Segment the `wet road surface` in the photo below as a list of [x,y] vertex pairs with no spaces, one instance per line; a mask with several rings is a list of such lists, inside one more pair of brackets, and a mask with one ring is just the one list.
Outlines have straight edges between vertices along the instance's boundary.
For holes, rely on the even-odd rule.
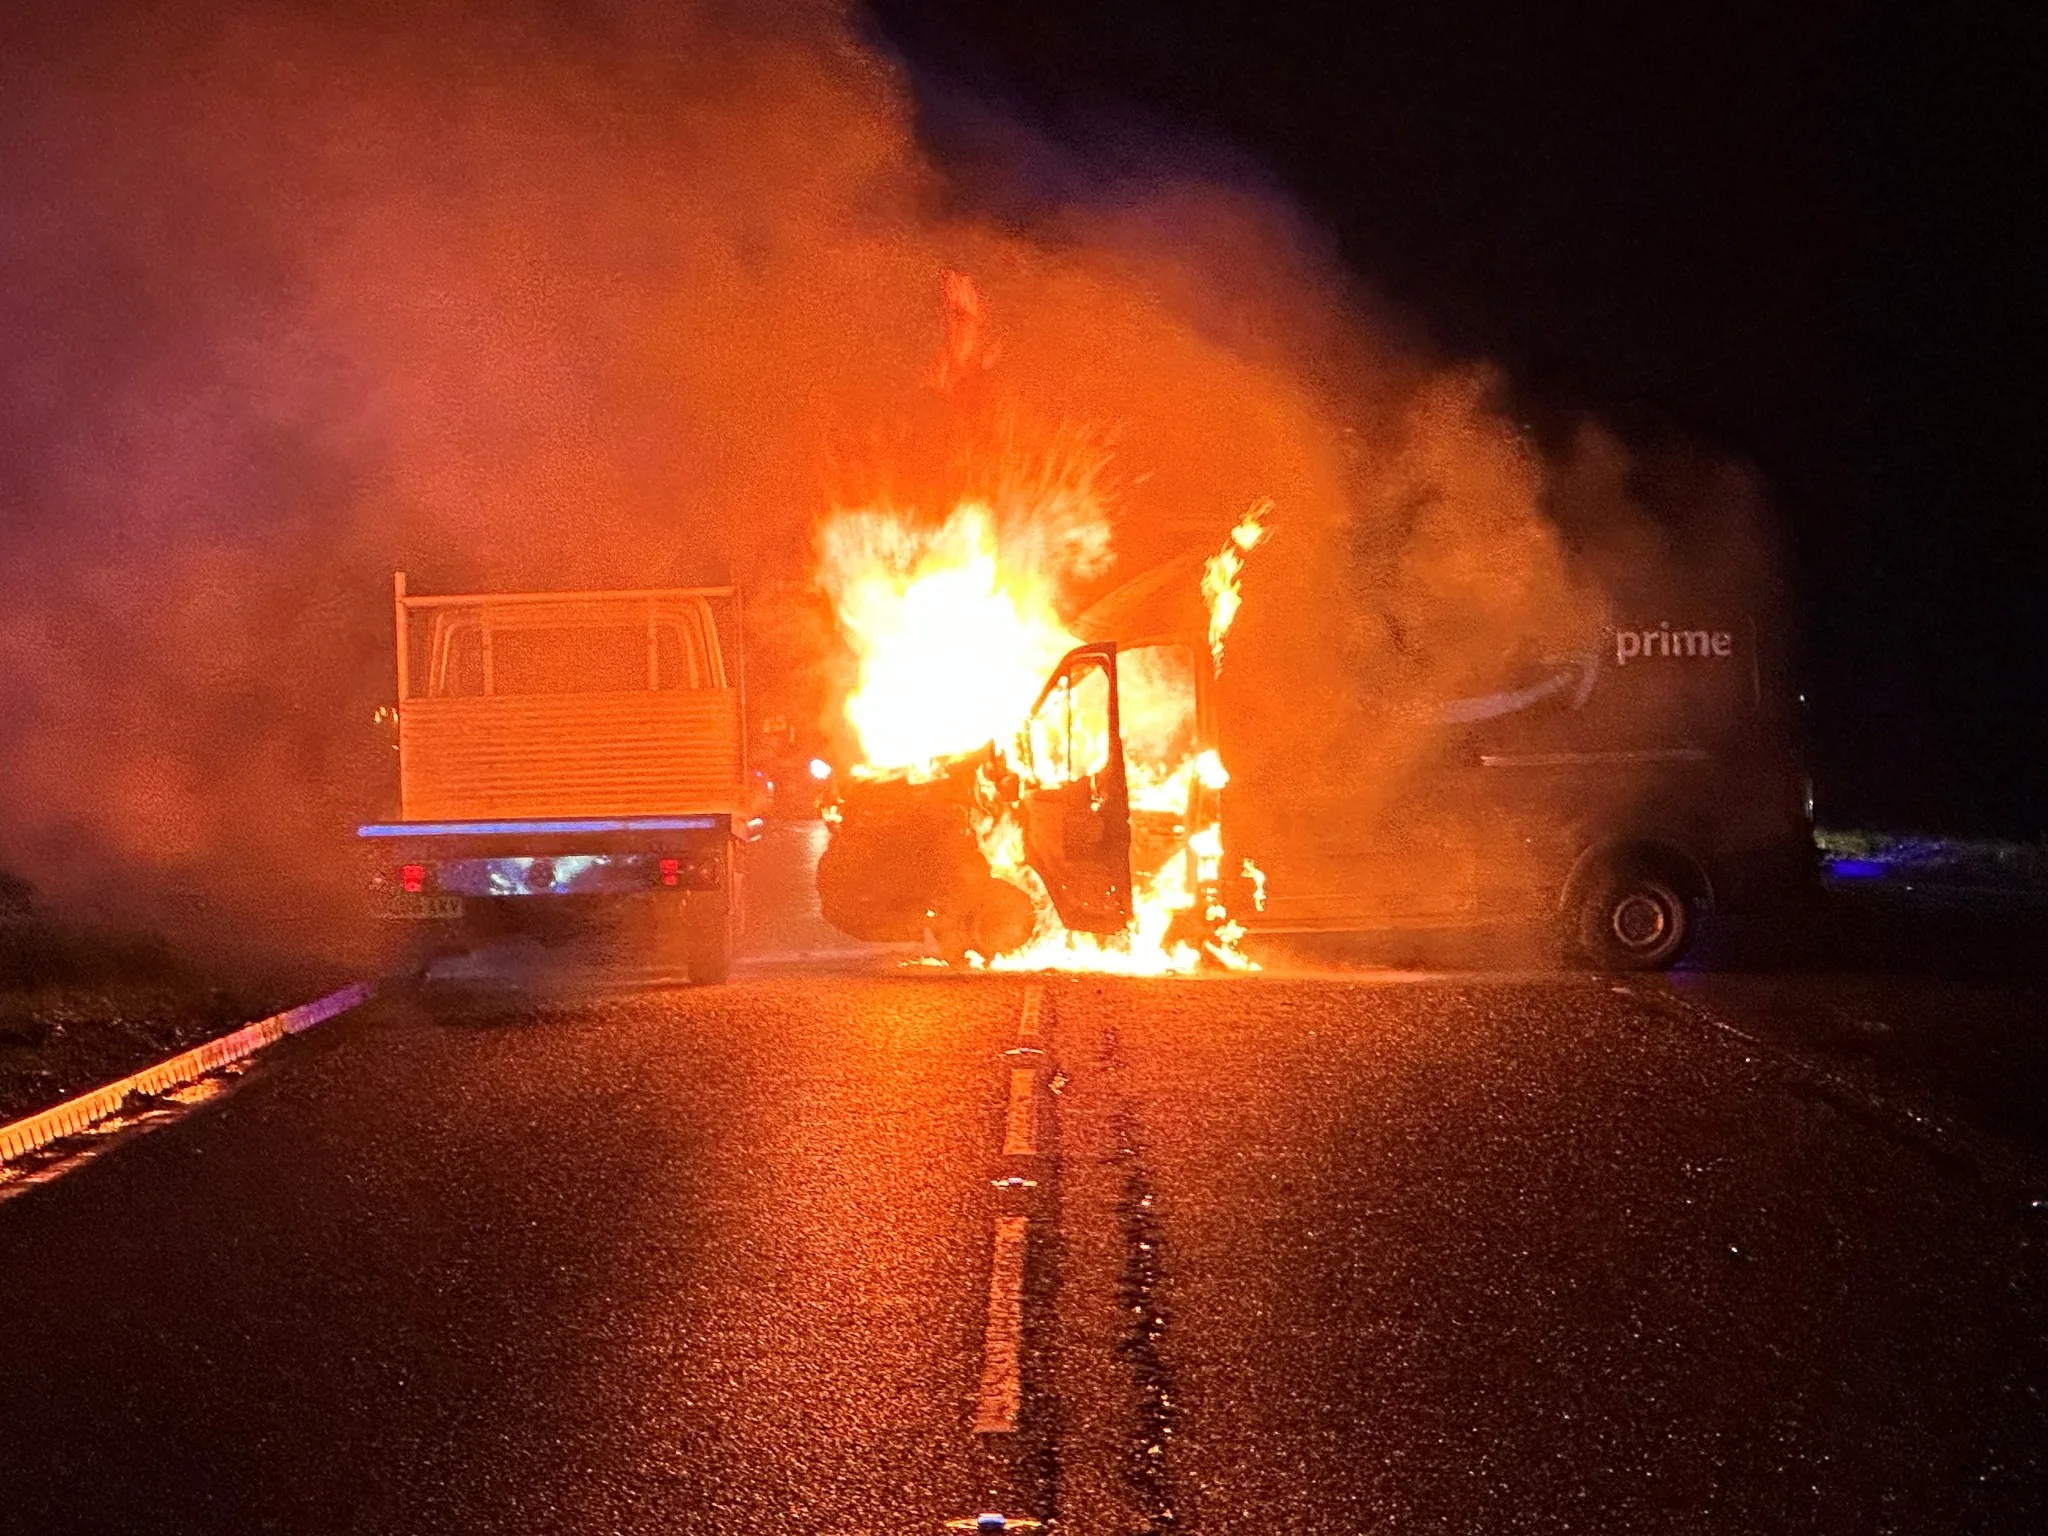
[[[1084,1532],[2048,1529],[2048,1162],[2026,1119],[1870,1040],[1918,1039],[1941,1014],[2024,1013],[2027,991],[1745,975],[1642,981],[1573,974],[1280,973],[1239,982],[949,976],[870,956],[797,963],[785,950],[724,987],[435,985],[289,1043],[231,1095],[0,1207],[0,1530],[936,1532],[989,1508]],[[1024,1238],[1015,1432],[976,1434],[1003,1329],[996,1233],[1020,1217]]]

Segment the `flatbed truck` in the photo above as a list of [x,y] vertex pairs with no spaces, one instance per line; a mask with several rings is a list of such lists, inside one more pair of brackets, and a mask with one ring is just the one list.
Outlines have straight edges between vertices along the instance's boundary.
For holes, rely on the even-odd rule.
[[552,938],[600,928],[643,939],[658,959],[683,967],[692,982],[717,983],[729,975],[743,903],[743,850],[753,831],[745,746],[740,594],[730,587],[431,595],[411,593],[403,571],[394,574],[398,816],[357,828],[378,913],[406,931],[407,971],[419,975],[440,956],[513,933]]

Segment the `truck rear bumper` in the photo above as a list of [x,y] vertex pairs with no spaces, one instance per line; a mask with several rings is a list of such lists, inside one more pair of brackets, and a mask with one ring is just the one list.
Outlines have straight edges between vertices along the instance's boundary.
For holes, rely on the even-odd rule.
[[734,871],[734,823],[727,814],[680,817],[554,821],[377,824],[359,828],[371,888],[386,899],[389,916],[435,920],[475,917],[493,908],[569,906],[587,908],[620,901],[726,898]]

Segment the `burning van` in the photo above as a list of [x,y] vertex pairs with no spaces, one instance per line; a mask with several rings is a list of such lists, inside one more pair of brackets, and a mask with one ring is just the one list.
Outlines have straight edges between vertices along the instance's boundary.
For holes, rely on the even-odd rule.
[[[922,631],[900,623],[877,626],[886,641],[849,708],[865,743],[877,736],[910,760],[855,768],[833,813],[837,828],[817,870],[821,909],[834,926],[866,940],[933,938],[947,960],[1016,967],[1043,965],[1144,974],[1248,963],[1234,942],[1243,932],[1218,899],[1220,844],[1217,793],[1227,777],[1214,750],[1203,746],[1196,647],[1171,642],[1132,648],[1124,662],[1077,670],[1076,634],[1054,615],[1044,583],[1003,581],[985,515],[971,507],[882,579],[891,615],[933,610],[941,620]],[[1211,666],[1236,611],[1236,576],[1246,552],[1265,537],[1261,502],[1199,574],[1208,640],[1198,665]],[[980,722],[1000,720],[1011,730],[1028,714],[1030,722],[1009,742],[923,756],[902,753],[900,743],[969,739]],[[1127,594],[1197,586],[1194,565],[1185,560],[1128,586]],[[1088,857],[1107,854],[1113,841],[1119,860],[1106,886]],[[1044,668],[1064,655],[1066,670],[1041,685]],[[1070,881],[1069,857],[1084,865]]]
[[[1235,568],[1259,534],[1255,517],[1204,568],[1184,559],[1125,585],[1071,624],[1079,643],[1053,668],[1014,744],[851,788],[819,879],[826,917],[861,938],[913,937],[929,924],[947,954],[1042,962],[1046,926],[1113,945],[1141,933],[1155,952],[1241,965],[1240,942],[1258,936],[1546,921],[1578,956],[1614,970],[1666,968],[1685,953],[1703,910],[1754,908],[1811,880],[1811,824],[1789,687],[1761,625],[1711,598],[1613,599],[1607,623],[1569,652],[1505,664],[1487,688],[1458,697],[1375,696],[1369,682],[1321,692],[1288,687],[1287,658],[1225,668],[1221,643],[1235,609]],[[1057,922],[1030,920],[1034,895]]]

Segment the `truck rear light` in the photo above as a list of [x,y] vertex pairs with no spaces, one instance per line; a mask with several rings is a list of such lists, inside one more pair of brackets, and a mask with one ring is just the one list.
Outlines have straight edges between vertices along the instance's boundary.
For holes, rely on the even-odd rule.
[[671,856],[659,858],[657,866],[659,883],[662,887],[695,890],[716,890],[722,885],[722,859],[717,853],[692,856]]
[[423,892],[425,882],[425,867],[420,864],[405,864],[399,869],[400,883],[404,892],[415,894]]

